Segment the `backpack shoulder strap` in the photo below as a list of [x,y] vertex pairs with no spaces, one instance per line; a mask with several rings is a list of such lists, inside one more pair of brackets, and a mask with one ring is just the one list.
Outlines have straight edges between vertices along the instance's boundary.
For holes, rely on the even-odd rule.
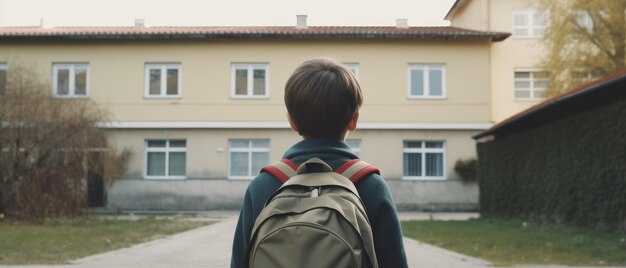
[[344,176],[348,179],[355,184],[365,177],[373,173],[380,174],[380,172],[378,168],[367,163],[359,159],[354,159],[347,162],[340,167],[336,172]]
[[294,162],[288,159],[283,159],[270,165],[263,167],[260,172],[265,172],[269,173],[278,179],[281,183],[285,183],[289,179],[297,174],[296,171],[298,167]]

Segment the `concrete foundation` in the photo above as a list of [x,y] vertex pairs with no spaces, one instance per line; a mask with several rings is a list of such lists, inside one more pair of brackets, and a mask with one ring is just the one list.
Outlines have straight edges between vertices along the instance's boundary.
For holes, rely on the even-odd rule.
[[[238,210],[241,206],[244,194],[249,181],[245,180],[210,179],[166,180],[140,180],[124,179],[116,182],[108,191],[108,200],[106,209],[112,211],[139,211],[199,210]],[[399,211],[476,211],[478,207],[478,188],[476,184],[464,184],[458,180],[452,181],[418,181],[388,180],[388,184]]]

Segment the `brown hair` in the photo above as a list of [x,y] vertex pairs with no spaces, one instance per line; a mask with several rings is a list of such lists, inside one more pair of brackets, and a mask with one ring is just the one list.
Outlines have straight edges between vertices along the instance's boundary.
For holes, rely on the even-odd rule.
[[301,64],[289,78],[286,84],[284,100],[289,114],[293,122],[297,126],[299,134],[307,138],[323,138],[342,139],[349,122],[358,111],[362,103],[362,95],[359,83],[351,71],[343,65],[331,59],[321,58],[308,60]]

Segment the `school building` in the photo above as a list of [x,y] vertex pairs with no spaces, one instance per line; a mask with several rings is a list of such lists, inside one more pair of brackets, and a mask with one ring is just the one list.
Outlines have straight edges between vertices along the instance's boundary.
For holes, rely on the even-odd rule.
[[452,169],[456,160],[476,156],[475,146],[472,136],[491,127],[496,122],[537,102],[546,83],[534,75],[541,71],[534,68],[541,48],[536,45],[542,24],[522,0],[457,0],[445,18],[451,21],[450,27],[413,27],[400,18],[394,26],[350,27],[343,26],[321,27],[307,25],[306,16],[299,16],[294,26],[270,27],[148,27],[142,19],[129,27],[0,27],[0,84],[11,68],[12,62],[33,63],[50,78],[52,96],[71,99],[90,99],[110,112],[112,121],[102,122],[98,126],[106,129],[112,144],[119,149],[128,148],[132,153],[126,174],[104,191],[106,198],[95,203],[116,210],[185,210],[238,209],[247,185],[263,166],[282,158],[282,153],[301,138],[288,127],[283,99],[284,85],[291,72],[304,60],[315,57],[331,57],[347,65],[359,78],[365,98],[357,131],[349,135],[347,142],[363,159],[381,168],[399,209],[454,210],[475,210],[478,204],[478,185],[463,183]]

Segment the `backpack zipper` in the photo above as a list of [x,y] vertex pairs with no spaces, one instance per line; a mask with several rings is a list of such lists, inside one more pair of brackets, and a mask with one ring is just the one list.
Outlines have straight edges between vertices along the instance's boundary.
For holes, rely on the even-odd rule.
[[321,187],[316,187],[318,188],[312,187],[311,192],[311,197],[318,197],[320,195],[321,191]]

